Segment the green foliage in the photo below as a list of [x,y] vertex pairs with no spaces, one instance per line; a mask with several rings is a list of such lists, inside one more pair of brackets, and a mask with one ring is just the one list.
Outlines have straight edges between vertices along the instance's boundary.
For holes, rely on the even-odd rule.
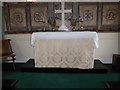
[[56,27],[56,20],[54,18],[52,25],[51,24],[52,28],[54,28]]
[[57,27],[56,26],[56,22],[55,18],[52,18],[48,20],[48,22],[51,26],[53,28]]
[[76,26],[77,22],[78,22],[77,19],[72,19],[71,21],[71,25],[74,26]]

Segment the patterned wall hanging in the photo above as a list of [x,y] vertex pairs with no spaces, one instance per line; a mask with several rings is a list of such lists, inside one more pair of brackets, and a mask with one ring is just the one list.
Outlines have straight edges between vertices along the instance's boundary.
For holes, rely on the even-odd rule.
[[81,3],[79,6],[79,16],[80,24],[79,22],[80,26],[79,24],[79,29],[82,29],[81,27],[81,23],[82,23],[83,29],[84,29],[93,29],[91,30],[96,29],[97,25],[97,4],[89,5],[91,4],[88,5],[87,3],[86,5],[84,4],[82,5]]
[[32,4],[30,8],[32,9],[30,11],[31,15],[31,26],[33,30],[46,30],[48,27],[48,9],[47,4],[39,3],[35,4]]
[[109,29],[109,30],[118,28],[118,4],[113,4],[115,3],[111,4],[113,3],[109,4],[110,3],[106,4],[103,4],[103,8],[102,17],[102,28]]
[[25,4],[19,4],[21,5],[17,4],[15,4],[11,5],[10,3],[9,7],[10,9],[9,10],[9,14],[7,14],[11,16],[9,17],[10,19],[10,26],[12,31],[16,30],[20,30],[23,31],[27,29],[26,21],[26,17]]

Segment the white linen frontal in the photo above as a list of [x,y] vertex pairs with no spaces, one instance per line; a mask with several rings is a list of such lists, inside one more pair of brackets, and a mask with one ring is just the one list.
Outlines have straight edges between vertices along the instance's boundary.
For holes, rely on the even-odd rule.
[[95,48],[98,48],[98,40],[97,33],[93,32],[41,32],[43,33],[39,32],[41,33],[33,33],[32,36],[31,44],[34,46],[35,62],[35,67],[53,67],[70,68],[76,68],[85,69],[89,69],[94,67],[94,54]]

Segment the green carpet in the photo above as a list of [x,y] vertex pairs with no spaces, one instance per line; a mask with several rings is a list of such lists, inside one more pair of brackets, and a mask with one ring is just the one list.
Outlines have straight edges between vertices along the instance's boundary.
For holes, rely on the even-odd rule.
[[20,81],[16,84],[16,88],[105,88],[104,80],[105,81],[116,81],[120,80],[120,73],[111,73],[103,74],[87,73],[78,73],[70,74],[64,73],[66,74],[62,73],[30,73],[16,72],[12,72],[14,73],[3,74],[3,79],[16,79]]

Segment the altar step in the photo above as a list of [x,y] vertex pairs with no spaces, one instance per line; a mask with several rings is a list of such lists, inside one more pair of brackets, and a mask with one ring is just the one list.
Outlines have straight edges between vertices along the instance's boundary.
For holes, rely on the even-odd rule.
[[21,69],[22,72],[33,72],[48,73],[107,73],[108,72],[108,68],[99,60],[94,60],[94,68],[92,69],[86,69],[72,68],[36,68],[35,65],[34,59],[29,59],[28,63],[27,61],[26,64],[23,65]]

